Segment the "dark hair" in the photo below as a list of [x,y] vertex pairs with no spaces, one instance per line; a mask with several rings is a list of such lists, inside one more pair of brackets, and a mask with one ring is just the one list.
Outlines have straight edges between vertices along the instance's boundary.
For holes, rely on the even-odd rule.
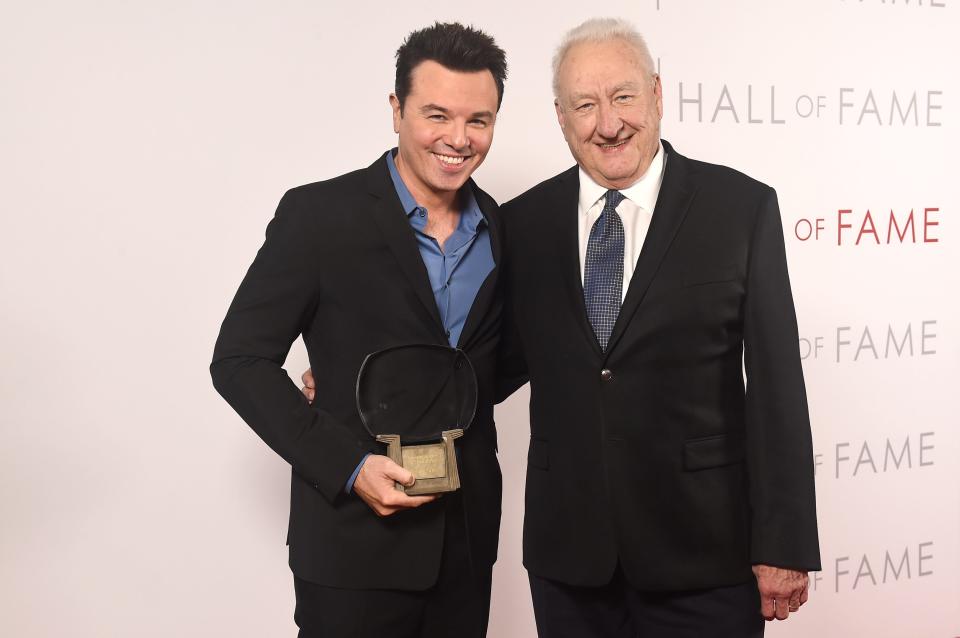
[[396,52],[395,94],[400,104],[401,113],[412,83],[412,72],[422,62],[432,60],[451,70],[469,72],[489,70],[493,76],[497,89],[499,110],[502,99],[507,69],[505,54],[492,37],[477,29],[457,23],[438,23],[410,33]]

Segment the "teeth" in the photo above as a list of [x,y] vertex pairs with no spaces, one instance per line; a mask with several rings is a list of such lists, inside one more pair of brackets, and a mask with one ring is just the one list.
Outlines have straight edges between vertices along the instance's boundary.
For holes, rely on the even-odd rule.
[[448,156],[434,153],[435,156],[443,162],[451,165],[460,164],[465,160],[465,157],[461,156],[456,157],[452,156]]
[[619,142],[614,144],[602,144],[601,146],[604,148],[615,148],[620,146],[624,144],[628,140],[623,140]]

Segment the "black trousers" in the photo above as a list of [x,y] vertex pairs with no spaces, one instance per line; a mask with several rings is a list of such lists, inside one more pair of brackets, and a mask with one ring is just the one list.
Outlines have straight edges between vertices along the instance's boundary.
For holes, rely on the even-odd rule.
[[678,592],[641,592],[630,587],[619,566],[611,582],[603,587],[580,587],[563,584],[529,574],[533,604],[539,638],[759,638],[763,636],[765,622],[760,613],[759,593],[755,581],[731,587]]
[[333,588],[306,581],[294,576],[296,599],[295,621],[300,629],[298,638],[484,638],[488,621],[492,566],[474,566],[471,559],[460,493],[443,496],[447,508],[443,550],[438,580],[430,589],[422,591],[378,590],[357,590]]

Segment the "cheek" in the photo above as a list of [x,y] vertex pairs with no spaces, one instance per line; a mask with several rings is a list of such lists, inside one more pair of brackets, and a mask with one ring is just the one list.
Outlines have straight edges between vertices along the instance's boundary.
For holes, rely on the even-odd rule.
[[490,128],[478,131],[470,136],[470,143],[475,152],[482,154],[486,154],[492,144],[493,138],[493,129],[491,126]]
[[415,143],[421,146],[430,146],[437,136],[433,127],[426,123],[421,122],[416,125],[412,125],[407,128],[410,135],[410,139],[415,141]]
[[576,133],[577,138],[581,141],[582,144],[586,144],[590,142],[596,130],[595,118],[591,117],[587,117],[577,122]]

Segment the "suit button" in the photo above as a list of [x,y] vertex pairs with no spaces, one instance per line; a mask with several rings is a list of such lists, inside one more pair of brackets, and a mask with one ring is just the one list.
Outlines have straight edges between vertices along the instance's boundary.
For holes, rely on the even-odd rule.
[[604,381],[608,381],[612,379],[613,378],[613,374],[611,370],[607,369],[603,369],[600,374],[602,380]]

